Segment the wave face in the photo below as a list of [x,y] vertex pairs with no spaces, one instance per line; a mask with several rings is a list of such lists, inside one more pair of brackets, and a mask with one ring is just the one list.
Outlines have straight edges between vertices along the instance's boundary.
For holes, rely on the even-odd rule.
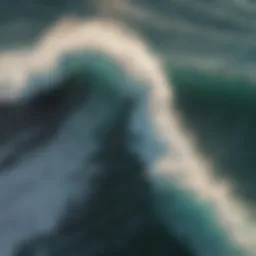
[[[146,4],[138,3],[137,13],[133,10],[133,2],[122,4],[116,9],[103,7],[101,11],[107,15],[111,14],[126,22],[132,17],[131,26],[137,26],[160,56],[156,56],[133,32],[113,21],[102,19],[86,21],[78,19],[64,20],[54,25],[28,48],[7,50],[3,46],[0,57],[1,142],[0,205],[3,210],[0,214],[0,233],[4,234],[0,240],[1,251],[4,256],[21,255],[84,255],[124,254],[141,255],[138,248],[131,252],[132,245],[144,243],[135,239],[146,230],[160,234],[162,242],[153,236],[143,241],[158,241],[156,246],[145,251],[145,255],[152,253],[166,255],[193,255],[212,256],[255,255],[256,238],[256,228],[251,209],[246,201],[249,194],[241,198],[235,195],[240,178],[231,173],[220,178],[215,173],[229,168],[229,163],[236,165],[225,153],[217,155],[225,139],[237,145],[237,134],[244,134],[246,129],[235,131],[231,137],[220,131],[211,123],[207,126],[207,120],[218,124],[229,115],[224,110],[213,112],[213,105],[208,106],[206,113],[202,101],[210,98],[212,103],[216,89],[207,84],[211,76],[207,75],[206,79],[196,76],[195,70],[184,71],[185,64],[193,63],[196,70],[207,63],[213,63],[214,72],[223,70],[216,59],[232,64],[232,72],[238,67],[231,57],[232,53],[226,52],[224,39],[213,41],[210,35],[218,32],[216,38],[221,38],[222,29],[215,24],[222,16],[198,1],[197,9],[189,9],[186,1],[172,2],[175,7],[169,9],[168,24],[174,24],[175,18],[181,26],[168,26],[157,17],[166,17],[164,2]],[[161,55],[167,53],[174,59],[167,77],[160,60]],[[239,28],[235,21],[230,18],[227,28],[231,39],[229,50]],[[198,19],[204,15],[192,15],[193,11],[202,13],[207,10],[209,14],[204,23]],[[221,94],[229,100],[234,89],[221,89]],[[238,124],[246,126],[251,118],[252,113]],[[239,108],[237,98],[232,96],[231,101]],[[220,140],[215,143],[209,140],[213,135]],[[162,42],[161,47],[153,45],[157,40]],[[153,25],[147,18],[153,16]],[[214,106],[220,104],[217,96]],[[199,82],[206,81],[201,88]],[[233,2],[235,7],[242,3]],[[191,16],[185,14],[187,9]],[[225,84],[223,80],[217,84]]]

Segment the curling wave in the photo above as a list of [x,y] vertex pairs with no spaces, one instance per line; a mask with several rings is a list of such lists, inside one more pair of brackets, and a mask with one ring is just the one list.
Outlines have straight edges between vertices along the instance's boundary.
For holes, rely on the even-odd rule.
[[[28,100],[61,84],[72,75],[82,77],[89,72],[98,82],[97,88],[92,88],[93,92],[86,108],[69,119],[58,136],[44,152],[45,159],[51,159],[46,166],[55,169],[56,180],[62,175],[71,176],[73,169],[69,166],[64,167],[55,163],[52,155],[61,157],[64,149],[68,155],[76,145],[75,141],[83,136],[84,147],[79,152],[87,151],[85,165],[91,165],[89,160],[94,155],[99,143],[92,131],[111,122],[115,116],[122,101],[129,100],[134,101],[134,107],[128,121],[128,147],[143,163],[152,188],[156,213],[168,229],[187,242],[197,255],[212,256],[254,255],[256,250],[256,226],[243,203],[235,198],[232,193],[232,185],[227,181],[219,181],[214,177],[212,168],[205,158],[198,153],[193,136],[184,126],[182,121],[175,109],[175,99],[170,82],[166,77],[160,61],[136,35],[127,28],[113,21],[105,20],[84,21],[67,19],[56,24],[30,50],[5,52],[0,53],[0,102],[16,103]],[[84,189],[94,189],[89,181],[76,188],[68,185],[63,189],[63,183],[55,189],[55,197],[51,200],[52,209],[45,219],[46,225],[27,233],[27,239],[34,233],[54,229],[54,222],[61,217],[64,206],[69,198],[77,198]],[[1,190],[4,194],[20,182],[12,175],[0,176]],[[10,256],[11,248],[21,239],[17,233],[11,240],[0,238],[0,247],[5,256]],[[28,171],[40,166],[41,157],[36,157],[25,162],[23,167],[28,178],[32,174]],[[0,219],[5,217],[10,213],[8,210],[0,213]],[[80,161],[79,155],[74,155],[72,162]],[[111,95],[113,100],[106,100],[107,95]],[[38,174],[44,170],[40,167],[36,172]],[[68,139],[70,146],[62,143]],[[59,200],[63,202],[54,207]],[[62,174],[56,170],[62,168]],[[30,169],[25,167],[29,163]],[[20,237],[24,235],[21,230]],[[93,174],[89,172],[88,177]]]

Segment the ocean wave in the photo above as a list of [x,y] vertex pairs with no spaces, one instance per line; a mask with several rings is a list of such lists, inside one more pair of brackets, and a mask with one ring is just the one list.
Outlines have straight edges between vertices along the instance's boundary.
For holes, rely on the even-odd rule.
[[[101,127],[107,128],[119,108],[121,102],[125,100],[132,101],[134,106],[129,117],[127,145],[129,149],[143,164],[152,189],[156,212],[167,228],[182,240],[185,240],[196,254],[204,256],[218,255],[222,256],[247,255],[255,255],[255,225],[248,209],[242,200],[238,200],[232,193],[232,183],[227,180],[220,181],[214,177],[212,167],[203,156],[199,154],[194,142],[194,136],[186,129],[174,106],[175,97],[160,61],[148,49],[140,39],[131,32],[112,21],[98,20],[86,22],[78,20],[64,20],[55,26],[29,50],[11,51],[0,53],[0,92],[2,102],[12,104],[30,99],[61,84],[71,75],[79,76],[80,83],[84,72],[89,72],[91,79],[98,80],[88,103],[82,112],[78,111],[70,117],[57,137],[47,146],[46,151],[26,160],[22,164],[26,174],[36,166],[40,176],[44,168],[40,165],[41,157],[45,157],[48,168],[55,170],[54,175],[57,186],[52,188],[58,191],[51,199],[51,212],[43,219],[47,225],[34,228],[25,235],[25,239],[30,239],[33,234],[40,232],[51,232],[57,221],[61,218],[65,203],[71,198],[79,198],[79,194],[85,194],[84,190],[93,189],[87,181],[85,187],[79,181],[77,189],[65,183],[73,171],[70,165],[82,161],[79,157],[84,151],[79,149],[78,154],[72,155],[75,146],[73,139],[80,137],[91,146],[85,156],[87,160],[94,155],[100,143],[93,133]],[[15,235],[6,236],[0,245],[5,255],[9,256],[18,241],[23,241],[24,231],[15,229]],[[1,176],[3,195],[13,186],[17,185],[24,177],[12,173]],[[73,160],[62,166],[53,159],[55,153],[60,155],[56,159],[70,155]],[[99,175],[95,168],[85,161],[88,176],[94,172]],[[9,213],[16,214],[12,212],[13,208],[7,208],[0,216],[8,219]],[[36,191],[33,198],[38,201],[43,190]],[[64,173],[64,183],[56,181]],[[43,198],[47,202],[47,193]],[[26,212],[26,206],[21,212]]]

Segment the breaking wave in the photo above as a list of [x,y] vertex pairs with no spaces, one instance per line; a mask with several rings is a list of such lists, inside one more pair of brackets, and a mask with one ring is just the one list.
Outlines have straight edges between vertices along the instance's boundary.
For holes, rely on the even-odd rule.
[[[99,121],[98,126],[104,120],[113,118],[118,110],[119,105],[114,103],[109,106],[103,105],[104,97],[112,97],[112,102],[132,101],[134,105],[127,125],[128,135],[127,146],[143,164],[152,188],[156,212],[168,230],[187,243],[197,255],[208,256],[215,256],[254,255],[256,248],[256,226],[246,205],[234,195],[232,182],[227,179],[221,180],[214,176],[215,170],[206,157],[199,152],[193,132],[186,127],[183,119],[176,108],[177,95],[173,79],[165,76],[165,69],[158,56],[152,52],[142,40],[126,27],[109,20],[98,20],[84,21],[77,19],[72,20],[67,19],[56,24],[30,49],[0,53],[0,98],[2,102],[13,104],[28,100],[61,84],[72,75],[77,76],[82,82],[86,74],[90,74],[90,79],[97,79],[96,88],[92,88],[94,99],[88,109]],[[97,147],[97,139],[91,140],[89,134],[95,128],[91,127],[85,130],[88,141]],[[69,120],[71,126],[66,126],[72,128],[72,120]]]

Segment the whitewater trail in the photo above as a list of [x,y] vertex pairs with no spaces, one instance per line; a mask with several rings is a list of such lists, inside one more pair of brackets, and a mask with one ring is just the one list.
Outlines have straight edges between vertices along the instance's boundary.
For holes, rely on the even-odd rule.
[[[130,138],[129,143],[130,150],[136,153],[146,166],[147,173],[153,188],[153,192],[155,197],[156,211],[170,230],[175,230],[176,234],[188,242],[197,255],[206,256],[214,256],[255,255],[256,247],[256,226],[243,203],[232,196],[232,185],[227,181],[218,181],[214,178],[212,168],[202,156],[197,153],[193,137],[183,126],[179,116],[175,110],[175,95],[171,92],[172,87],[164,74],[164,69],[157,57],[147,47],[142,40],[127,28],[110,20],[100,20],[84,21],[73,19],[65,19],[53,26],[31,49],[0,52],[0,101],[15,102],[30,98],[59,84],[75,72],[81,74],[87,70],[101,74],[111,75],[110,81],[115,80],[114,86],[108,89],[125,98],[132,99],[136,104],[130,118],[129,129]],[[179,216],[181,222],[174,221],[173,214]],[[107,64],[106,59],[112,60],[113,65]],[[112,114],[107,111],[106,118]],[[57,208],[54,215],[58,216]],[[98,107],[93,105],[94,109]]]

